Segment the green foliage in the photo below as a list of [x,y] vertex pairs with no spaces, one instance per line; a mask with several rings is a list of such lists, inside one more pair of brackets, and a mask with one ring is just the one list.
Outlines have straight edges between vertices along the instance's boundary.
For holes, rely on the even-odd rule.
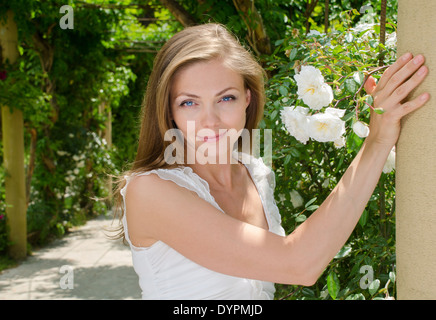
[[0,254],[5,253],[7,248],[9,244],[8,239],[8,231],[6,219],[7,219],[5,214],[0,214]]
[[[26,130],[26,169],[34,165],[29,192],[28,215],[29,240],[33,243],[45,243],[50,237],[64,234],[73,225],[83,223],[88,217],[106,212],[108,208],[104,198],[108,196],[107,174],[120,172],[134,159],[137,145],[139,111],[155,53],[163,43],[182,27],[157,0],[140,1],[126,0],[46,1],[0,0],[0,19],[5,17],[6,10],[13,9],[18,27],[20,56],[16,64],[0,64],[0,72],[6,71],[6,79],[0,82],[0,103],[23,110]],[[383,65],[391,64],[395,55],[394,36],[389,36],[385,47],[378,43],[380,0],[329,0],[329,33],[324,35],[324,1],[318,1],[309,13],[306,0],[258,0],[255,5],[262,18],[274,52],[268,57],[259,57],[270,76],[267,86],[267,103],[261,128],[273,129],[273,168],[276,174],[276,197],[285,230],[290,233],[313,213],[336,185],[363,142],[350,128],[355,120],[368,122],[371,99],[361,87],[369,71],[378,78],[379,58],[384,55]],[[314,286],[308,287],[277,285],[276,298],[297,299],[376,299],[395,295],[395,194],[394,173],[383,175],[352,235]],[[279,113],[284,106],[304,105],[297,97],[294,75],[303,64],[318,67],[334,91],[333,106],[346,110],[347,139],[345,148],[336,149],[333,144],[311,141],[304,146],[283,129]],[[198,23],[217,22],[225,24],[247,47],[251,45],[244,20],[237,11],[232,0],[211,0],[197,1],[177,0]],[[0,167],[0,255],[8,246],[5,225],[4,170]],[[74,8],[74,30],[64,30],[59,27],[59,8],[67,3]],[[388,1],[388,35],[395,31],[397,0]],[[103,138],[110,109],[112,116],[113,143],[110,147]],[[367,5],[364,16],[359,12],[363,5]],[[372,277],[361,270],[373,270]],[[0,141],[0,158],[2,162],[3,148]],[[31,143],[34,131],[37,138]]]
[[[26,168],[34,167],[33,173],[29,174],[30,184],[27,215],[29,239],[32,244],[42,244],[53,236],[63,235],[72,225],[81,224],[90,216],[108,212],[108,201],[94,200],[108,198],[110,190],[107,175],[117,173],[113,153],[116,147],[110,147],[103,138],[109,107],[116,114],[122,98],[129,94],[129,84],[137,79],[131,68],[126,67],[133,57],[111,47],[114,33],[120,38],[119,22],[126,17],[124,12],[93,9],[69,3],[74,9],[74,29],[63,29],[59,28],[60,8],[66,1],[29,1],[2,2],[0,17],[9,9],[14,11],[19,33],[19,58],[13,65],[7,64],[0,67],[6,71],[7,78],[0,82],[0,104],[23,110],[26,133]],[[33,146],[31,142],[31,132],[35,132]],[[130,24],[133,28],[140,29],[137,24]],[[4,212],[4,206],[0,205],[0,214]],[[123,130],[131,127],[126,124]]]
[[[389,37],[385,47],[380,45],[378,39],[378,25],[372,20],[374,16],[361,15],[355,10],[341,13],[341,22],[328,34],[314,30],[306,36],[301,34],[300,30],[290,28],[285,38],[276,42],[276,50],[267,64],[267,69],[272,75],[269,81],[267,92],[268,97],[263,126],[273,129],[273,164],[277,182],[276,193],[284,227],[289,234],[314,211],[330,193],[341,177],[362,145],[363,139],[358,137],[351,128],[353,123],[358,120],[369,123],[370,97],[364,92],[363,83],[369,73],[376,77],[380,75],[378,66],[380,54],[384,54],[384,64],[391,64],[395,57],[394,28],[388,28]],[[395,269],[394,210],[394,173],[383,175],[360,220],[358,225],[344,247],[338,254],[315,285],[309,288],[278,286],[277,299],[285,296],[290,299],[368,299],[382,297],[386,294],[395,296],[395,287],[391,281],[389,287],[378,290],[381,284],[386,285],[389,279],[389,273]],[[328,83],[333,87],[334,99],[331,106],[346,110],[344,118],[347,126],[345,147],[338,149],[331,143],[322,143],[310,140],[307,144],[302,144],[287,133],[280,118],[280,112],[284,106],[304,105],[297,95],[296,83],[293,77],[299,70],[302,65],[312,65],[319,69]],[[369,290],[360,288],[359,280],[363,277],[359,269],[365,265],[373,266],[375,279]],[[360,23],[352,24],[357,15],[360,19]],[[288,290],[294,294],[287,297]]]

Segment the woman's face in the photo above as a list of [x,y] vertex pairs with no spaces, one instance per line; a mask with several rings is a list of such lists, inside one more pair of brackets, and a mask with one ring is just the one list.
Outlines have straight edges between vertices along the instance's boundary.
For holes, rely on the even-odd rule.
[[199,155],[206,155],[209,160],[216,159],[216,163],[222,163],[222,159],[228,159],[227,157],[233,149],[234,144],[244,128],[246,120],[246,110],[250,102],[251,95],[249,90],[245,88],[242,76],[226,67],[221,60],[216,59],[211,61],[195,63],[179,70],[174,77],[170,93],[171,115],[179,130],[183,133],[187,147],[196,152],[197,160]]

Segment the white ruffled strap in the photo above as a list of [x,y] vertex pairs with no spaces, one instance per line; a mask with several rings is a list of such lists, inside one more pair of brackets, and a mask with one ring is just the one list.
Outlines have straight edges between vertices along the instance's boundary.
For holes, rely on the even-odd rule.
[[284,236],[285,232],[281,225],[281,216],[277,206],[274,198],[275,182],[275,175],[273,171],[267,166],[263,162],[262,158],[257,158],[250,156],[249,161],[243,162],[248,169],[255,184],[257,188],[262,201],[265,207],[265,213],[269,228],[270,231],[276,234]]

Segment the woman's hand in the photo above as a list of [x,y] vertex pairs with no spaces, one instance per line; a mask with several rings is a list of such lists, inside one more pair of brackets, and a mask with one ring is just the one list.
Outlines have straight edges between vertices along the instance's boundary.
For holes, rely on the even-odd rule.
[[428,93],[424,93],[412,100],[406,100],[407,96],[422,82],[428,73],[428,68],[423,66],[425,59],[421,54],[415,57],[410,53],[406,53],[387,69],[377,84],[373,77],[369,77],[364,86],[367,93],[371,94],[374,100],[374,108],[383,109],[384,113],[379,114],[371,110],[370,125],[370,133],[367,140],[392,148],[397,141],[400,133],[401,125],[400,121],[406,115],[414,111],[422,106],[429,100],[430,96]]

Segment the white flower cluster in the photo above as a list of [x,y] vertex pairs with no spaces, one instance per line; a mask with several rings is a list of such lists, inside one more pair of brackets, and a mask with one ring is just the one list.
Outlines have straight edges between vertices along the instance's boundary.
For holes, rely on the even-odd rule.
[[296,106],[298,107],[285,107],[281,112],[282,120],[288,132],[303,144],[306,144],[309,138],[321,142],[326,142],[333,141],[338,148],[344,146],[345,142],[343,135],[345,132],[345,122],[340,119],[344,114],[345,110],[331,108],[327,108],[324,113],[317,113],[309,116],[309,109],[307,108]]
[[324,82],[324,78],[319,70],[312,66],[302,66],[300,73],[296,74],[294,77],[297,83],[298,89],[297,93],[300,99],[313,110],[319,110],[324,107],[328,105],[332,102],[333,98],[333,94],[332,90],[330,86]]
[[[297,94],[309,108],[298,106],[284,107],[281,111],[281,119],[287,131],[299,141],[305,145],[309,139],[321,142],[333,142],[336,148],[344,147],[346,140],[344,136],[345,132],[345,122],[341,118],[345,115],[345,110],[335,108],[327,107],[333,100],[333,93],[331,87],[326,83],[320,71],[312,66],[302,66],[300,73],[294,76],[298,87]],[[369,134],[370,129],[368,125],[361,121],[355,121],[352,127],[355,134],[362,138],[366,138]],[[395,148],[390,153],[383,170],[384,173],[389,173],[395,168]],[[324,112],[317,112],[311,115],[310,110],[318,111],[327,106]]]
[[338,148],[344,146],[345,142],[343,135],[345,132],[345,122],[339,118],[344,116],[345,110],[333,108],[327,108],[324,113],[309,114],[310,109],[318,111],[324,107],[328,106],[333,100],[333,93],[331,87],[326,83],[320,71],[312,66],[302,66],[300,73],[293,76],[297,83],[298,89],[298,95],[309,108],[301,107],[285,107],[281,112],[281,118],[288,132],[304,145],[311,138],[316,141],[323,142],[333,141]]
[[[301,107],[285,107],[281,112],[281,118],[288,132],[299,141],[305,145],[310,138],[320,142],[334,142],[335,148],[342,148],[345,144],[345,138],[343,135],[345,132],[345,123],[341,118],[345,115],[345,110],[328,107],[323,113],[319,112],[314,114],[309,114],[310,110],[318,111],[327,106],[333,101],[333,93],[331,87],[326,83],[320,71],[312,66],[302,66],[300,73],[294,75],[298,88],[297,94],[309,108]],[[361,121],[357,121],[353,126],[354,131],[361,139],[369,135],[369,127]]]

